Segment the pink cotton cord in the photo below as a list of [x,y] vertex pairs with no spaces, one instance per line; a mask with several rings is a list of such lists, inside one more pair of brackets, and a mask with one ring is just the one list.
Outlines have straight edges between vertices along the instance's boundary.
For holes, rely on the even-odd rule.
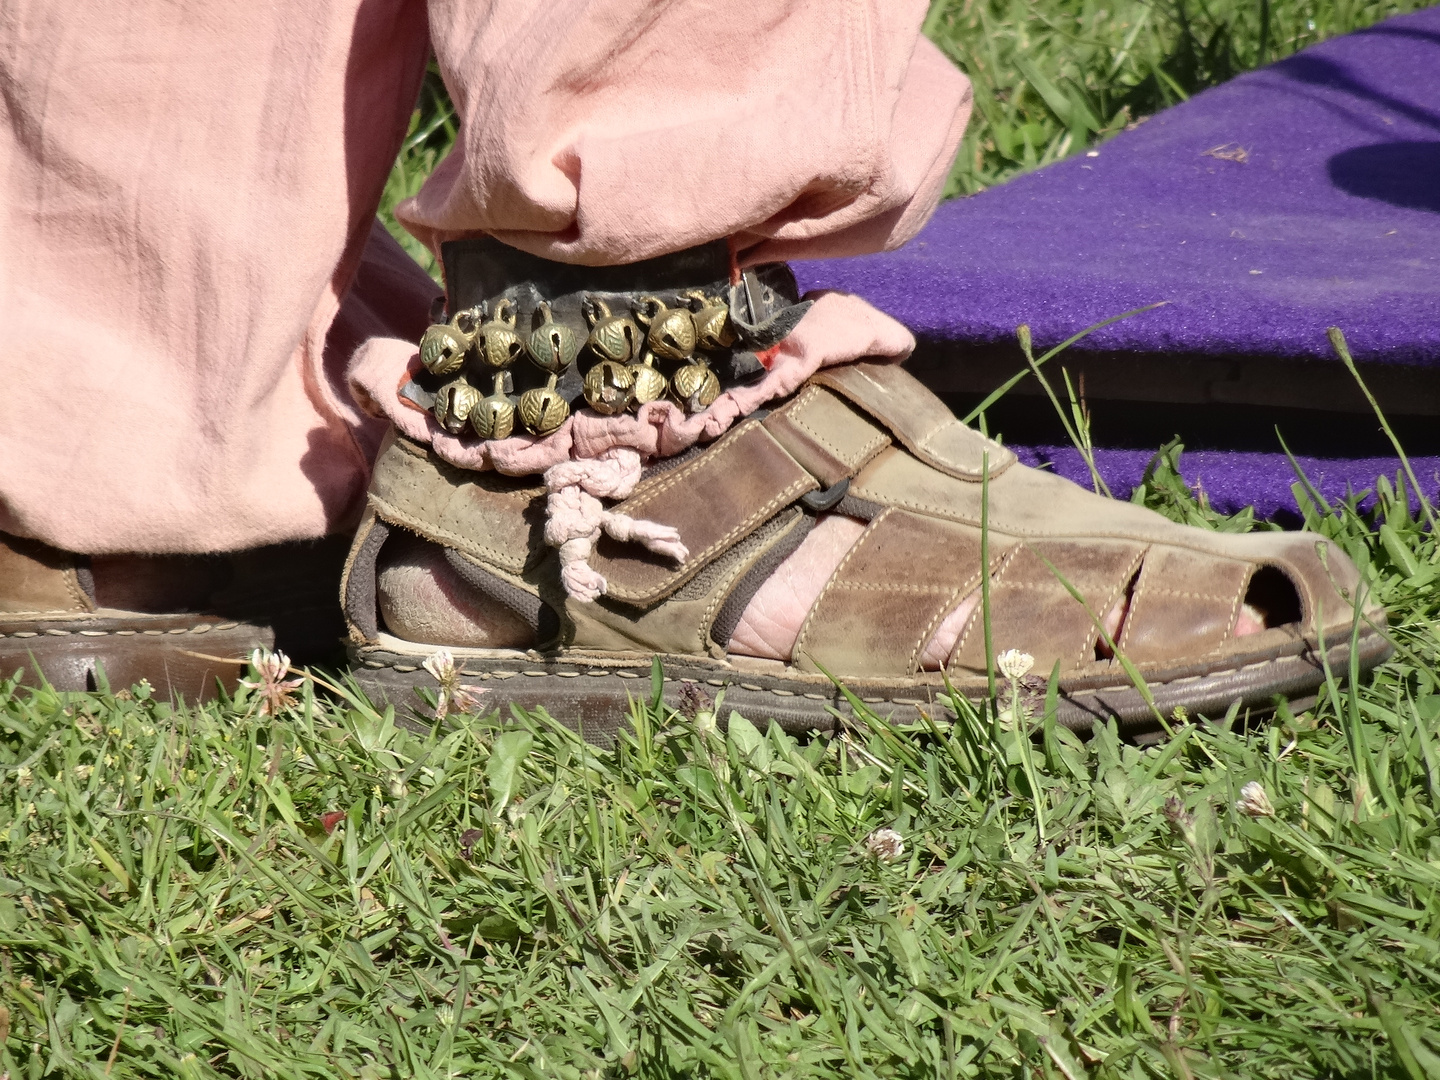
[[642,460],[639,451],[627,446],[614,446],[593,457],[563,462],[550,467],[544,472],[544,481],[548,490],[553,492],[571,486],[581,486],[587,493],[601,498],[622,499],[628,497],[640,480],[642,473]]
[[[567,595],[581,603],[592,602],[607,591],[608,583],[603,575],[590,566],[588,561],[602,530],[620,542],[639,542],[648,549],[669,557],[682,564],[688,557],[688,550],[682,542],[676,529],[657,523],[603,510],[599,501],[572,486],[552,494],[547,502],[546,542],[557,548],[560,564],[560,578]],[[597,524],[592,528],[585,528],[592,521]]]
[[598,499],[586,493],[576,484],[550,493],[547,499],[547,516],[544,532],[546,543],[550,546],[559,548],[573,539],[583,538],[598,539],[604,507]]
[[593,540],[586,538],[575,538],[561,545],[559,549],[561,583],[567,595],[581,603],[592,602],[605,593],[608,586],[607,579],[587,563],[593,546]]
[[602,519],[602,526],[607,534],[619,542],[638,542],[648,549],[671,558],[682,565],[689,557],[688,549],[681,540],[677,529],[645,519],[636,519],[620,513],[608,512]]

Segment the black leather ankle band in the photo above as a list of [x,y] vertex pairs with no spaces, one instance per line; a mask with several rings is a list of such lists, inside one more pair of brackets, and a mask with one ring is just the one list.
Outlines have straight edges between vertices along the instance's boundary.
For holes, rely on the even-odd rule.
[[[727,245],[720,241],[636,263],[595,267],[555,262],[515,249],[490,237],[446,242],[441,249],[448,287],[446,325],[431,328],[447,342],[446,359],[408,384],[401,393],[424,408],[435,409],[443,425],[449,408],[455,434],[472,429],[454,418],[455,383],[464,382],[459,398],[468,416],[479,394],[512,395],[517,406],[524,393],[545,387],[551,375],[557,376],[554,389],[571,409],[585,406],[585,376],[606,358],[594,343],[597,311],[628,321],[636,353],[618,366],[634,365],[647,348],[672,397],[693,410],[708,402],[684,391],[678,369],[688,363],[710,368],[722,390],[755,379],[765,371],[756,354],[778,343],[792,331],[810,304],[800,302],[794,276],[783,262],[747,269],[732,286]],[[705,312],[718,319],[725,333],[707,338],[701,331],[688,349],[659,349],[651,320],[665,313],[686,322],[694,312],[697,330]],[[501,366],[486,349],[484,323],[501,318],[512,332],[506,339],[513,359]],[[558,332],[575,353],[571,362],[546,364],[547,335]],[[512,430],[537,430],[521,408]],[[538,331],[541,347],[538,353],[530,340]],[[494,382],[504,368],[503,388]],[[477,423],[474,432],[491,430]]]

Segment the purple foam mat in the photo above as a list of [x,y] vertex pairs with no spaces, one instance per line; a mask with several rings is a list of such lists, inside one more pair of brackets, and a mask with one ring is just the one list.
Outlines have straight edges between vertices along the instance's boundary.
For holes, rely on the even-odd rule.
[[[838,288],[859,294],[911,326],[926,348],[963,349],[1013,340],[1016,325],[1028,322],[1040,347],[1051,345],[1100,320],[1158,300],[1167,305],[1098,331],[1084,343],[1094,353],[1143,355],[1163,387],[1165,354],[1336,363],[1325,328],[1342,327],[1360,364],[1440,368],[1440,6],[1329,41],[1198,95],[1101,146],[988,191],[943,205],[917,239],[898,252],[795,265],[802,288]],[[1253,505],[1262,513],[1293,506],[1288,489],[1294,475],[1279,448],[1274,455],[1216,451],[1186,456],[1218,507]],[[1364,488],[1394,460],[1342,456],[1315,467],[1315,471]],[[1115,451],[1115,469],[1139,471],[1120,462],[1145,456]],[[1015,370],[1009,363],[993,374],[996,385]],[[1424,458],[1427,476],[1440,459]]]
[[[1212,508],[1230,515],[1250,505],[1261,519],[1296,520],[1296,504],[1291,487],[1299,478],[1283,452],[1187,450],[1181,455],[1180,470],[1188,485],[1204,492]],[[1295,462],[1311,485],[1328,501],[1335,503],[1352,493],[1373,491],[1378,476],[1386,476],[1393,485],[1402,467],[1397,457],[1322,458],[1296,455]],[[1094,451],[1097,469],[1116,498],[1128,499],[1155,455],[1153,451],[1098,448]],[[1012,446],[1021,462],[1032,467],[1045,467],[1088,489],[1092,487],[1091,475],[1079,452],[1071,446]],[[1417,480],[1431,497],[1440,489],[1440,455],[1409,458]],[[1362,503],[1367,508],[1373,501],[1373,496]],[[1412,497],[1411,506],[1418,511],[1418,505]]]

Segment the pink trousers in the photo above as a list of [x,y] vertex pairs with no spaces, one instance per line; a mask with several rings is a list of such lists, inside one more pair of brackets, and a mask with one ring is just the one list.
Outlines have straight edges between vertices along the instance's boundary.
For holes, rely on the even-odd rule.
[[746,262],[874,251],[905,242],[932,212],[969,111],[969,84],[919,33],[925,0],[301,0],[28,0],[0,8],[0,529],[84,553],[221,551],[336,532],[355,521],[384,421],[358,406],[346,375],[356,348],[377,338],[418,339],[437,289],[375,222],[375,211],[432,49],[463,121],[458,146],[398,217],[427,244],[481,232],[553,259],[592,264],[632,261],[721,237],[736,237]]

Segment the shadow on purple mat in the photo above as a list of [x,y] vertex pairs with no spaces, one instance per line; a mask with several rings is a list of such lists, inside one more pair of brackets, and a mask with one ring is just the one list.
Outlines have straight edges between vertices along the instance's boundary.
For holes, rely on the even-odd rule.
[[1354,148],[1336,155],[1329,162],[1330,177],[1336,187],[1353,195],[1381,200],[1396,206],[1440,213],[1440,142],[1419,142],[1403,141]]
[[[981,194],[944,205],[917,239],[898,252],[795,266],[802,288],[837,288],[859,294],[909,325],[920,339],[916,373],[952,391],[997,386],[1017,368],[997,359],[1021,322],[1030,324],[1038,348],[1048,347],[1105,318],[1160,300],[1167,305],[1096,332],[1070,357],[1130,358],[1145,390],[1116,397],[1164,401],[1167,380],[1179,375],[1183,358],[1208,357],[1284,366],[1286,377],[1325,386],[1324,394],[1352,393],[1325,338],[1329,325],[1343,328],[1356,358],[1378,381],[1396,366],[1440,369],[1440,13],[1437,6],[1321,44],[1197,96],[1101,146],[1096,156],[1079,155]],[[1277,446],[1274,454],[1207,449],[1184,458],[1218,508],[1252,505],[1263,515],[1293,509],[1291,468]],[[1399,462],[1333,446],[1334,459],[1315,459],[1313,477],[1327,496],[1372,486],[1378,473],[1394,474]],[[1101,459],[1133,485],[1149,456],[1141,451],[1116,450]],[[943,366],[986,365],[957,377]],[[1435,474],[1440,458],[1425,457],[1425,473]]]

